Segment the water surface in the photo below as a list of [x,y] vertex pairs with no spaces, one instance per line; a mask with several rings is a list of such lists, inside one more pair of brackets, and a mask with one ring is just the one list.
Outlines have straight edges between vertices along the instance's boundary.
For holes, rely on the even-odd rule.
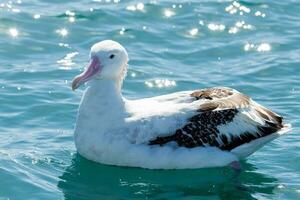
[[[44,0],[2,0],[0,4],[0,183],[0,199],[252,199],[300,199],[300,140],[299,134],[300,100],[300,33],[300,2],[291,0],[283,1],[223,1],[219,0],[191,1],[172,1],[168,0],[146,1],[80,0],[76,1]],[[70,88],[71,79],[83,70],[88,61],[89,48],[94,43],[105,39],[112,39],[118,41],[126,47],[130,56],[129,71],[124,84],[123,95],[132,99],[153,96],[178,91],[217,86],[226,86],[235,88],[251,96],[257,101],[283,115],[293,126],[292,132],[267,145],[242,163],[244,170],[238,178],[229,168],[189,170],[150,170],[99,165],[86,160],[77,154],[73,142],[73,129],[78,106],[84,87],[73,93]]]

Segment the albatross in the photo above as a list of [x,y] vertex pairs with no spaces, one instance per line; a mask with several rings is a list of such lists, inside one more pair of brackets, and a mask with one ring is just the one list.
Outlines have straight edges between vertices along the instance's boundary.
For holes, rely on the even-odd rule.
[[88,159],[103,164],[146,168],[153,169],[179,169],[213,167],[230,166],[240,169],[239,160],[247,157],[269,142],[290,130],[290,125],[284,123],[281,116],[259,104],[246,95],[228,87],[217,87],[188,91],[184,91],[148,98],[129,100],[122,96],[121,90],[123,81],[126,75],[128,64],[128,54],[124,47],[116,41],[105,40],[92,45],[90,53],[90,63],[84,72],[75,77],[72,83],[72,90],[76,89],[82,84],[87,83],[78,111],[74,134],[75,145],[79,154]]

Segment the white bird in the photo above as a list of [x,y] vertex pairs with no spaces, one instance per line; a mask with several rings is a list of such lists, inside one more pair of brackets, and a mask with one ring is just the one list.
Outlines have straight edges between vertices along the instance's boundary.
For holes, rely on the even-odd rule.
[[247,96],[231,88],[220,87],[180,92],[149,98],[130,100],[123,97],[121,93],[122,83],[127,71],[128,55],[124,47],[114,41],[106,40],[95,44],[91,47],[90,58],[90,64],[84,72],[74,78],[71,88],[74,90],[84,83],[88,83],[80,104],[75,129],[75,144],[78,152],[85,158],[104,164],[138,167],[154,169],[172,169],[214,167],[230,165],[239,169],[238,160],[248,156],[266,144],[289,130],[290,125],[284,124],[282,117],[255,102]]

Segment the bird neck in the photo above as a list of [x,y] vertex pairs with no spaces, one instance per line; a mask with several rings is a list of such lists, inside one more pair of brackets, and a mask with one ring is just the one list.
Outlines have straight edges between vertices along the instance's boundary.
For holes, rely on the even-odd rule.
[[115,106],[123,103],[123,99],[121,93],[121,83],[118,81],[111,79],[95,79],[91,81],[90,81],[87,88],[85,96],[93,101],[94,100],[93,104],[94,103],[98,104],[98,106],[104,105],[109,106],[109,105],[113,105]]
[[81,101],[77,117],[77,120],[75,128],[75,141],[83,141],[82,137],[85,137],[85,135],[90,135],[90,136],[108,132],[111,128],[121,124],[124,118],[125,113],[125,104],[120,91],[121,87],[116,81],[110,80],[101,79],[97,80],[90,81]]
[[83,95],[79,109],[78,116],[78,120],[88,119],[91,120],[101,119],[113,117],[117,118],[117,116],[124,114],[124,101],[121,94],[120,89],[115,81],[109,80],[100,79],[98,80],[94,80],[89,82],[86,90]]
[[92,88],[94,91],[95,89],[98,94],[107,95],[109,93],[113,93],[120,94],[121,89],[121,85],[118,80],[112,79],[92,79],[88,84],[88,86]]

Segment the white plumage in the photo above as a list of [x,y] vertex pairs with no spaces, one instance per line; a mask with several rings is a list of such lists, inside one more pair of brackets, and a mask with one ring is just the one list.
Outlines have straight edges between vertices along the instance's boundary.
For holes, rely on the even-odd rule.
[[214,88],[195,91],[186,91],[150,98],[135,100],[128,100],[121,96],[121,87],[124,75],[127,69],[128,56],[126,50],[116,42],[108,40],[94,45],[91,50],[91,64],[85,71],[74,79],[72,86],[74,90],[85,82],[89,82],[79,108],[75,130],[75,142],[78,152],[87,159],[106,164],[157,169],[194,168],[224,166],[247,156],[288,130],[288,125],[283,125],[281,117],[256,103],[246,96],[230,88]]

